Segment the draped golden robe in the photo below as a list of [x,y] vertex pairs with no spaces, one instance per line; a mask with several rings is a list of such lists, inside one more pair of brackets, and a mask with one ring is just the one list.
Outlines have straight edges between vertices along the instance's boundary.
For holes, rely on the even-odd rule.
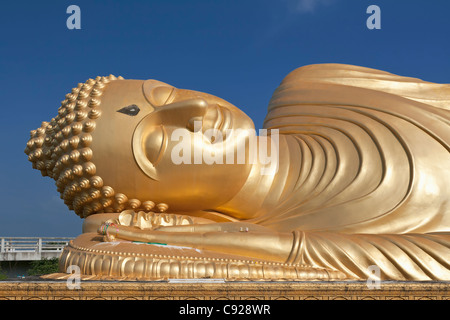
[[450,280],[450,85],[432,83],[362,67],[334,64],[303,66],[291,72],[274,92],[264,124],[265,129],[279,129],[280,134],[286,135],[291,158],[301,160],[289,161],[291,167],[278,174],[277,179],[285,179],[284,189],[278,195],[278,205],[263,213],[261,217],[251,221],[281,231],[294,231],[295,243],[288,261],[341,270],[354,277],[367,277],[369,265],[378,265],[383,279]]

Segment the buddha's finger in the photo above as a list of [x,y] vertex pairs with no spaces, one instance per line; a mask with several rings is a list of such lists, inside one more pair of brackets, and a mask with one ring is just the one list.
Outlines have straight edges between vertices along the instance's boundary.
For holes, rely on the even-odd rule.
[[223,223],[198,224],[188,225],[166,226],[159,227],[153,230],[168,232],[220,232],[218,231],[227,232],[247,232],[251,231],[270,232],[267,228],[253,224],[249,223],[237,222],[225,222]]
[[150,242],[155,240],[155,235],[149,231],[145,231],[135,227],[131,227],[109,222],[106,222],[100,226],[97,230],[99,234],[103,235],[108,241],[110,241],[116,238],[125,240],[134,241]]

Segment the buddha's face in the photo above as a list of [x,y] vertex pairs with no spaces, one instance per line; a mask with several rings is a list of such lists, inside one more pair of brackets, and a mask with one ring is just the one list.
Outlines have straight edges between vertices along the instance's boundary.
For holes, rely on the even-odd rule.
[[[171,210],[213,209],[229,199],[241,188],[249,173],[251,166],[248,161],[241,161],[237,164],[238,153],[248,146],[248,139],[254,132],[254,125],[250,118],[233,105],[219,98],[205,93],[175,88],[165,83],[154,80],[123,80],[111,82],[107,87],[102,97],[101,108],[101,115],[92,134],[93,161],[97,168],[97,174],[102,177],[105,183],[130,198],[168,203]],[[230,129],[240,133],[231,135]]]

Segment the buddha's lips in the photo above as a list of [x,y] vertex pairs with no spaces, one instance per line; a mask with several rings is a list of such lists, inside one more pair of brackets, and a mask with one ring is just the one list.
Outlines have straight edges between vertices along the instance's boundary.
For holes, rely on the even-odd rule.
[[155,166],[159,163],[163,156],[167,145],[167,133],[163,125],[161,125],[160,128],[162,137],[161,141],[161,145],[158,152],[155,162],[154,161],[153,166]]

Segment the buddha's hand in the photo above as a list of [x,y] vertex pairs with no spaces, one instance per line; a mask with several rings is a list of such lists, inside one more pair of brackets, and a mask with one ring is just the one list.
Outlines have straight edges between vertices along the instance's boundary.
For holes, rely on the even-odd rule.
[[221,223],[217,223],[199,224],[195,223],[186,225],[181,225],[164,226],[162,225],[158,227],[154,228],[155,231],[183,233],[197,233],[220,232],[273,232],[269,230],[270,229],[255,224],[243,222],[225,222]]
[[136,212],[133,210],[126,210],[121,212],[119,216],[115,221],[110,221],[119,225],[124,226],[134,227],[138,228],[142,230],[153,230],[157,228],[165,226],[169,226],[190,225],[194,223],[191,217],[186,215],[182,215],[170,213],[166,213],[144,212],[142,211]]
[[[198,226],[208,224],[208,227],[204,227],[199,229],[205,231],[219,231],[222,227],[214,223],[208,219],[179,214],[162,212],[164,213],[147,212],[130,210],[124,210],[117,217],[106,220],[98,229],[98,233],[104,235],[104,241],[113,241],[117,238],[121,239],[121,231],[128,230],[127,234],[139,230],[160,230],[168,232],[193,232],[197,231]],[[240,231],[248,231],[250,227],[246,226],[240,226]],[[237,230],[238,226],[236,225],[232,230]],[[191,228],[183,228],[183,227],[193,226]]]
[[190,217],[186,215],[167,213],[146,212],[142,211],[136,212],[130,209],[121,212],[117,217],[106,220],[98,229],[98,233],[104,235],[104,241],[108,242],[113,241],[120,237],[119,227],[123,229],[122,227],[130,227],[130,230],[136,229],[137,230],[153,230],[165,226],[171,226],[190,225],[194,223]]

